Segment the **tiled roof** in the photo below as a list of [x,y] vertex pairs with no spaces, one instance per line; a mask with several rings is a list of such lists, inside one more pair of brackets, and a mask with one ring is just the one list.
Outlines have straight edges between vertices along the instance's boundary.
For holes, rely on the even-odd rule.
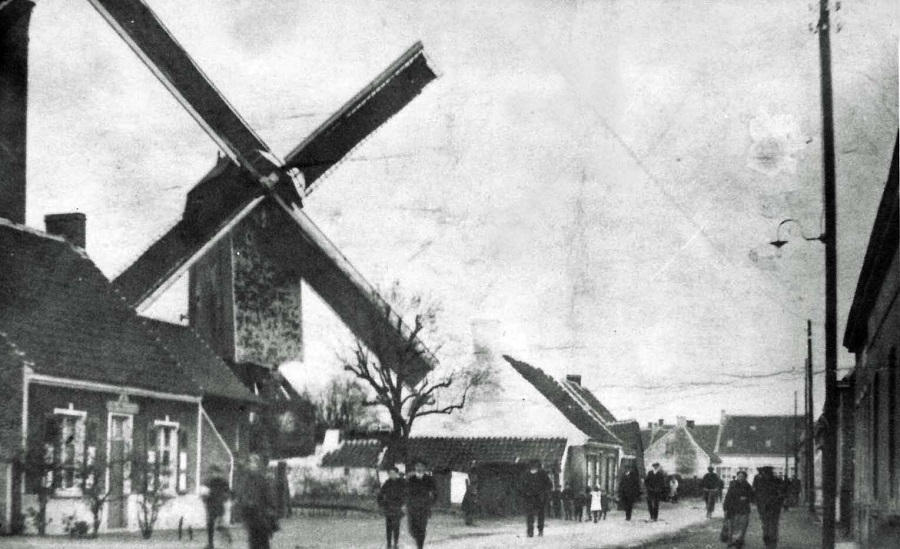
[[201,391],[151,333],[146,320],[139,317],[114,291],[108,280],[80,249],[59,238],[4,221],[0,225],[0,327],[5,339],[19,351],[36,373],[53,376],[147,389],[177,394],[202,395]]
[[505,359],[511,364],[514,369],[530,383],[561,412],[570,422],[594,441],[611,444],[622,444],[621,440],[605,425],[597,412],[581,404],[573,393],[540,369],[523,362],[504,355]]
[[631,455],[642,456],[644,448],[639,423],[634,420],[628,420],[609,424],[609,427],[613,432],[624,444],[623,451],[627,454]]
[[695,441],[710,457],[713,463],[717,463],[721,462],[715,452],[715,448],[720,425],[696,425],[689,430]]
[[891,264],[900,247],[900,201],[897,196],[900,192],[900,177],[898,169],[898,147],[900,147],[900,137],[896,140],[891,164],[880,204],[878,208],[848,317],[843,341],[843,345],[851,352],[856,353],[866,345],[869,315],[883,285],[885,277],[889,276]]
[[409,439],[407,451],[410,459],[423,459],[431,469],[438,471],[469,471],[475,464],[505,463],[510,464],[527,464],[534,460],[540,460],[544,468],[550,470],[559,470],[566,446],[566,438],[515,438],[493,437],[465,438],[461,437],[415,437]]
[[205,396],[235,399],[254,402],[261,400],[250,392],[238,379],[232,371],[190,327],[147,318],[148,325],[158,334],[163,345],[178,361],[197,385]]
[[561,383],[575,392],[601,417],[604,422],[611,423],[617,421],[613,415],[596,397],[592,392],[578,383],[575,383],[567,380]]
[[321,465],[324,467],[343,467],[366,468],[378,468],[380,455],[386,446],[381,442],[376,440],[350,440],[344,441],[338,449],[327,454],[323,457]]
[[743,454],[760,455],[776,455],[783,456],[787,447],[793,454],[794,429],[802,427],[800,419],[793,416],[740,416],[726,415],[724,421],[717,451],[719,455]]

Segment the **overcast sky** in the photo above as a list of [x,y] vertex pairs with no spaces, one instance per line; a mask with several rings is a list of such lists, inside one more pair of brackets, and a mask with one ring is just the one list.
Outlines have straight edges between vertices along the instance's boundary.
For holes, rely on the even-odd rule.
[[[440,77],[326,178],[304,204],[308,213],[370,282],[381,285],[397,278],[408,290],[430,294],[444,302],[448,365],[469,360],[472,321],[489,320],[492,347],[559,376],[579,372],[617,417],[648,421],[682,415],[717,422],[721,408],[736,413],[791,413],[794,391],[802,392],[806,318],[813,319],[817,368],[823,367],[824,247],[800,240],[797,226],[785,227],[794,240],[777,254],[769,244],[781,219],[796,218],[808,236],[818,236],[821,225],[821,126],[818,39],[807,27],[817,19],[807,0],[731,1],[432,1],[153,0],[148,3],[234,106],[273,149],[282,156],[416,40],[421,40]],[[88,215],[88,253],[110,278],[118,274],[180,217],[185,194],[214,163],[216,147],[86,1],[42,0],[35,7],[31,35],[28,223],[41,228],[43,214],[79,210]],[[898,3],[893,0],[843,1],[833,44],[839,214],[839,333],[841,337],[897,133]],[[305,305],[307,356],[288,373],[298,383],[322,384],[322,372],[337,373],[333,357],[343,335],[327,308],[310,295]],[[150,313],[176,321],[186,308],[180,283]],[[736,380],[733,387],[690,385],[788,370],[796,375]],[[842,348],[841,366],[853,364]]]

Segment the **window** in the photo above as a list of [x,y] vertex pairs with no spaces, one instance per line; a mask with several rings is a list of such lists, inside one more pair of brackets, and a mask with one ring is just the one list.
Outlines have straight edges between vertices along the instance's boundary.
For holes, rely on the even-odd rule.
[[733,439],[728,439],[726,443],[726,446],[730,448],[733,447]]
[[772,441],[771,439],[767,439],[766,441],[765,439],[765,444],[766,448],[771,448],[772,446]]
[[[80,495],[80,489],[78,481],[78,472],[84,462],[85,452],[86,412],[74,410],[72,403],[68,409],[55,409],[54,414],[58,427],[59,440],[47,445],[47,456],[50,461],[57,459],[59,479],[53,479],[53,472],[48,473],[47,481],[51,484],[56,480],[57,484],[57,495]],[[53,454],[58,450],[58,455]]]
[[180,430],[178,423],[169,421],[167,416],[165,421],[158,420],[153,423],[156,431],[156,450],[149,452],[148,463],[156,466],[156,472],[163,490],[171,492],[184,492],[187,488],[187,471],[188,467],[187,448],[187,433]]
[[749,427],[751,431],[755,431],[757,430],[757,426],[756,425],[752,425]]

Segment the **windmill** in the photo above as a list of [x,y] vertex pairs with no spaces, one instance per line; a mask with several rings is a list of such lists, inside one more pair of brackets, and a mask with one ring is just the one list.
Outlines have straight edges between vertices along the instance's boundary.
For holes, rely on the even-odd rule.
[[[421,42],[415,44],[288,154],[282,162],[224,98],[146,4],[141,0],[88,0],[222,150],[225,155],[188,194],[183,218],[113,281],[130,306],[142,312],[178,278],[212,252],[251,213],[277,212],[287,223],[291,238],[263,238],[281,254],[293,253],[300,257],[295,268],[359,339],[368,344],[388,325],[399,346],[408,344],[411,332],[301,209],[303,199],[314,189],[317,182],[368,136],[419,94],[436,75],[427,63]],[[434,366],[434,357],[424,349],[415,371],[420,379]]]

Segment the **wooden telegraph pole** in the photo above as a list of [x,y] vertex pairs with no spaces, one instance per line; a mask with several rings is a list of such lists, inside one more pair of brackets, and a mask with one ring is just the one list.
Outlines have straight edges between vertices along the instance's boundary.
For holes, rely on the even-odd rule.
[[822,549],[834,549],[836,517],[837,435],[837,309],[836,196],[833,107],[830,39],[831,26],[829,0],[820,0],[820,6],[818,26],[821,76],[823,155],[823,187],[825,211],[825,283],[826,287],[825,312],[825,398],[823,410],[824,430],[822,461],[823,513],[822,518]]

